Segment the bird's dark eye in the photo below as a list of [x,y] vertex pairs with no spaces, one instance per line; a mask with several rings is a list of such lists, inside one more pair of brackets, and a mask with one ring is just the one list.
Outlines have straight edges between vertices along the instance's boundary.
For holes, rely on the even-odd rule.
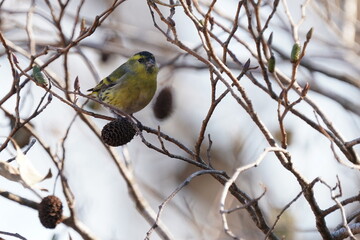
[[137,60],[139,61],[138,62],[140,63],[144,63],[145,61],[145,59],[141,58]]

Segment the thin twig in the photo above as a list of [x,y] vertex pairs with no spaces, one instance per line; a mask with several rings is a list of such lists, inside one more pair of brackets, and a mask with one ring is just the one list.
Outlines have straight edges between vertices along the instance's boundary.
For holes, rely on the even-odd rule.
[[161,213],[164,211],[165,207],[169,201],[171,201],[176,195],[179,192],[186,186],[196,177],[206,174],[210,174],[215,175],[213,174],[218,174],[222,175],[224,173],[223,171],[213,170],[201,170],[192,174],[183,181],[167,198],[160,204],[158,213],[156,217],[156,219],[154,223],[146,235],[145,240],[149,240],[152,233],[158,226],[158,222],[160,218]]
[[225,231],[225,233],[234,239],[238,239],[238,237],[233,233],[229,227],[225,213],[226,213],[225,207],[225,203],[228,192],[230,187],[235,181],[241,173],[245,171],[258,166],[264,159],[269,152],[280,152],[287,153],[287,151],[281,148],[276,148],[270,147],[265,149],[261,155],[259,156],[257,160],[252,163],[242,167],[237,168],[236,170],[230,179],[225,183],[220,200],[220,212],[223,224],[223,227]]

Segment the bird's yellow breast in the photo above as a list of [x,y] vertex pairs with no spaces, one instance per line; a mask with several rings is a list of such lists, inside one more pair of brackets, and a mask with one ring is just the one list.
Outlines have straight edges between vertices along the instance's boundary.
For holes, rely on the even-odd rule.
[[106,103],[115,107],[126,113],[130,114],[138,111],[144,108],[150,102],[154,95],[156,91],[157,86],[156,81],[156,74],[151,74],[142,72],[140,73],[128,73],[124,75],[122,80],[117,84],[113,86],[108,88],[101,92],[99,98]]

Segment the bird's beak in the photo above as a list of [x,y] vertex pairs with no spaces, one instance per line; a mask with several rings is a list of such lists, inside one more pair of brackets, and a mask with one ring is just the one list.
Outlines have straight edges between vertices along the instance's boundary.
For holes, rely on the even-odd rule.
[[147,69],[152,68],[154,65],[155,67],[155,63],[156,64],[154,59],[149,59],[146,63],[146,65]]

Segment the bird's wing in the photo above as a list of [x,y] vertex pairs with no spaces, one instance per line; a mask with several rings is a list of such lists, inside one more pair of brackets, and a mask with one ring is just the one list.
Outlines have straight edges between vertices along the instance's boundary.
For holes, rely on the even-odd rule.
[[96,95],[102,90],[112,86],[119,83],[123,78],[124,75],[129,71],[126,62],[119,67],[113,71],[110,75],[101,80],[95,87],[88,90],[89,91],[91,91],[90,95]]

